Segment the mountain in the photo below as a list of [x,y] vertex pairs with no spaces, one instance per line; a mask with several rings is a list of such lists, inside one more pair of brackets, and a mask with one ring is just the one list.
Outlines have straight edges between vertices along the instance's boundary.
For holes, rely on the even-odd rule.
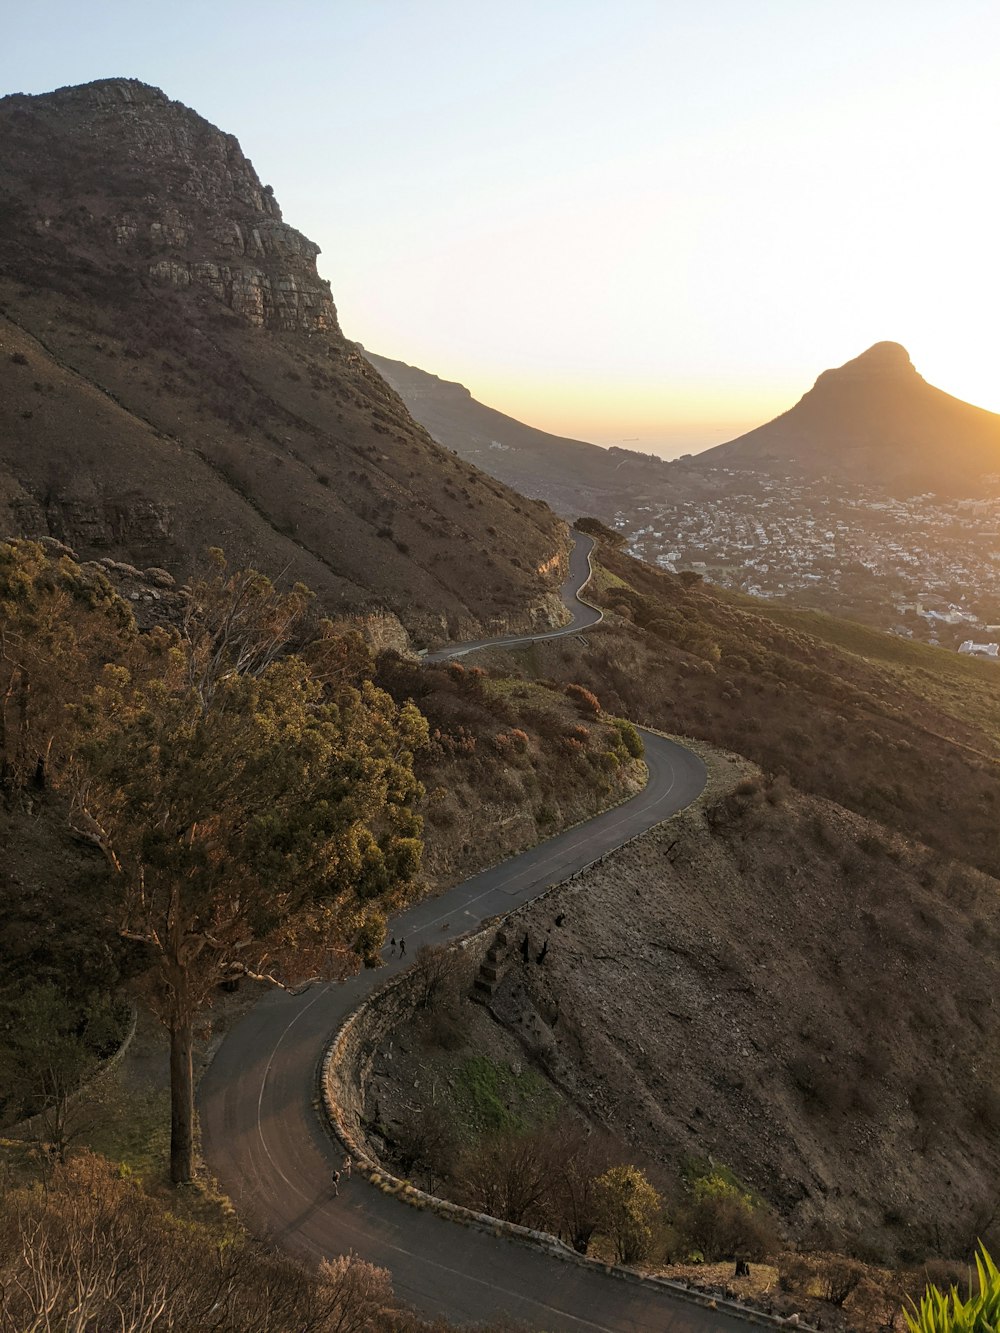
[[395,640],[402,626],[426,640],[475,632],[476,627],[525,625],[552,614],[566,529],[542,503],[526,500],[435,443],[341,330],[329,285],[316,274],[317,246],[289,225],[236,140],[155,88],[128,79],[110,79],[41,95],[0,98],[0,535],[51,536],[67,542],[84,558],[105,557],[187,573],[207,545],[221,546],[232,560],[305,581],[332,613],[386,612]]
[[795,406],[772,421],[736,439],[699,454],[691,466],[733,467],[760,471],[835,474],[854,480],[912,489],[965,490],[991,474],[1000,473],[1000,416],[962,401],[928,384],[916,371],[905,348],[894,342],[880,342],[839,368],[824,372]]
[[414,417],[441,443],[524,494],[543,499],[557,511],[572,517],[583,512],[611,518],[622,504],[635,503],[650,491],[659,491],[668,467],[660,458],[617,447],[608,448],[540,431],[477,401],[465,386],[362,348],[372,365],[400,396]]

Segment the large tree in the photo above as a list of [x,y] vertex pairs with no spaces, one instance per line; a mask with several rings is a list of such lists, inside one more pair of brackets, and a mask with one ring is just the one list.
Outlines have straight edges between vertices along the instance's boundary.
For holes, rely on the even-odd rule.
[[306,590],[281,595],[256,572],[230,574],[220,562],[216,576],[191,586],[183,627],[157,670],[140,676],[114,666],[78,713],[74,787],[75,819],[103,849],[118,879],[121,933],[149,954],[149,1001],[171,1035],[171,1177],[176,1183],[191,1179],[194,1164],[192,1048],[195,1019],[221,981],[242,975],[291,988],[314,976],[341,974],[373,958],[384,937],[385,911],[420,866],[420,822],[412,808],[421,791],[412,771],[413,750],[427,737],[425,720],[411,704],[400,708],[366,678],[357,644],[322,625],[309,627]]

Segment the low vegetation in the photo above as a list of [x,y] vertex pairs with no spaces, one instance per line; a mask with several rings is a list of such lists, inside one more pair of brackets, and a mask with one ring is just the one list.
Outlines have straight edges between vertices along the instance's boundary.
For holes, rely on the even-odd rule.
[[970,661],[828,617],[776,608],[713,588],[693,574],[671,575],[630,559],[609,542],[601,542],[594,594],[606,609],[606,621],[587,634],[585,644],[569,638],[508,655],[508,671],[588,689],[608,711],[745,755],[773,775],[783,774],[797,789],[824,797],[988,873],[1000,874],[1000,852],[995,834],[1000,773],[1000,707],[994,664]]
[[910,1333],[992,1333],[1000,1323],[1000,1274],[985,1246],[981,1246],[976,1258],[977,1289],[964,1300],[954,1285],[947,1293],[932,1284],[928,1286],[918,1306],[905,1315]]
[[313,1271],[241,1235],[221,1235],[212,1227],[179,1219],[142,1191],[135,1181],[102,1158],[83,1153],[53,1171],[43,1186],[23,1184],[0,1192],[0,1333],[23,1333],[30,1329],[114,1329],[121,1333],[146,1333],[154,1328],[211,1329],[221,1333],[266,1333],[293,1329],[308,1333],[436,1333],[446,1326],[424,1323],[397,1305],[388,1272],[351,1256],[325,1260]]
[[678,1260],[763,1259],[778,1249],[779,1234],[773,1210],[725,1168],[691,1157],[677,1173],[638,1164],[631,1147],[607,1129],[590,1123],[534,1062],[500,1059],[499,1050],[478,1045],[482,1024],[470,1032],[467,995],[470,963],[462,951],[424,947],[415,960],[414,1011],[392,1034],[393,1059],[377,1056],[367,1131],[372,1141],[397,1171],[435,1193],[449,1197],[476,1211],[555,1235],[580,1253],[630,1264]]
[[419,809],[425,820],[425,873],[439,888],[505,858],[633,793],[645,781],[642,741],[633,725],[602,710],[590,692],[574,693],[552,683],[508,678],[499,659],[493,669],[456,662],[422,665],[393,652],[383,652],[377,659],[376,683],[400,702],[412,698],[428,722],[429,740],[415,756],[415,772],[426,790]]

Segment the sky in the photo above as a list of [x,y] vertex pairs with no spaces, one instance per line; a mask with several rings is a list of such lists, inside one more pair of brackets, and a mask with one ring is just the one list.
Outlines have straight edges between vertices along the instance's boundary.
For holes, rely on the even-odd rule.
[[674,456],[729,439],[790,407],[819,374],[884,339],[902,342],[925,378],[959,397],[1000,412],[1000,3],[990,0],[512,0],[496,5],[480,0],[176,0],[165,10],[127,1],[7,0],[0,39],[0,92],[35,92],[120,74],[153,83],[237,137],[292,224],[321,245],[320,272],[331,281],[344,332],[374,351],[463,383],[488,405],[555,433]]

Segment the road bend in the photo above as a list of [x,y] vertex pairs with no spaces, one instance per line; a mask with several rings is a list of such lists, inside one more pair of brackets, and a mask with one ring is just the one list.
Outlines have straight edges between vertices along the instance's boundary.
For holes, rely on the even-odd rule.
[[[407,963],[397,958],[342,983],[316,987],[300,995],[269,993],[226,1036],[202,1080],[198,1098],[204,1157],[250,1229],[286,1250],[312,1261],[348,1252],[390,1270],[397,1297],[426,1316],[473,1323],[505,1315],[540,1330],[654,1330],[677,1333],[746,1329],[746,1323],[732,1314],[705,1309],[670,1292],[560,1260],[526,1244],[455,1223],[381,1193],[361,1175],[342,1181],[336,1198],[329,1178],[338,1158],[316,1106],[317,1071],[331,1036],[362,999]],[[405,937],[409,956],[422,945],[444,942],[522,904],[688,805],[703,789],[707,773],[694,753],[653,733],[643,732],[649,776],[645,788],[625,803],[465,881],[442,896],[411,907],[392,921],[392,934]],[[573,617],[562,629],[525,637],[456,645],[426,659],[439,662],[484,647],[514,644],[578,632],[600,621],[601,613],[577,599],[588,576],[592,539],[577,533],[563,595]]]

